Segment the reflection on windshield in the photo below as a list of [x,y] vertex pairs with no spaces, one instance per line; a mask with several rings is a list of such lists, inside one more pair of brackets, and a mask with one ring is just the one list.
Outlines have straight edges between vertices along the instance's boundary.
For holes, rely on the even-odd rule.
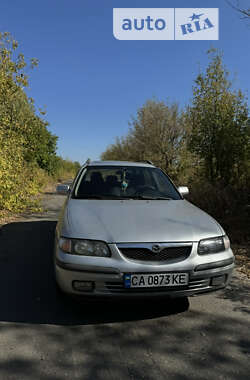
[[130,166],[125,167],[113,166],[89,166],[77,183],[74,192],[75,198],[92,199],[153,199],[157,200],[182,199],[166,175],[161,170],[157,168]]

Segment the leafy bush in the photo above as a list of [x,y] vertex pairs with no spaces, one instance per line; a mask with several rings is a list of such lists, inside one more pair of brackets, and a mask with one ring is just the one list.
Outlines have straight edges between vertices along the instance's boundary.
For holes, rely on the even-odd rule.
[[17,140],[14,136],[6,138],[6,133],[5,136],[0,128],[0,144],[1,148],[0,163],[0,210],[19,211],[23,209],[32,203],[30,199],[33,196],[38,192],[37,179],[37,172],[36,167],[30,165],[24,160],[22,147],[19,145]]
[[55,168],[53,176],[57,181],[61,181],[74,178],[77,172],[80,168],[82,166],[78,163],[80,162],[73,162],[70,160],[64,160],[63,158],[59,157],[56,158]]
[[[46,184],[49,180],[49,177],[72,177],[77,169],[77,164],[64,160],[56,156],[57,140],[57,136],[53,135],[48,129],[48,122],[42,118],[45,114],[41,110],[38,116],[34,104],[34,100],[28,98],[24,90],[28,83],[28,77],[25,72],[27,64],[22,54],[15,55],[18,45],[9,33],[0,33],[0,148],[1,152],[0,159],[0,215],[6,210],[16,212],[35,205],[35,196]],[[37,65],[37,59],[31,59],[31,68]]]
[[248,189],[243,187],[237,189],[231,185],[225,186],[221,183],[210,183],[207,181],[198,179],[189,184],[190,192],[188,199],[197,206],[208,213],[221,223],[226,232],[230,237],[233,243],[245,243],[250,242],[250,237],[249,233],[250,229],[250,195]]

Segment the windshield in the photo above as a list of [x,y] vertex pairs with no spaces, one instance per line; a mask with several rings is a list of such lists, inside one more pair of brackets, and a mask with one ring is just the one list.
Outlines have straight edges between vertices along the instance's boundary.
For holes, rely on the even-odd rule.
[[176,200],[181,199],[179,194],[167,176],[158,168],[131,166],[90,166],[84,169],[74,189],[73,198],[90,199],[152,199],[166,200],[172,199]]

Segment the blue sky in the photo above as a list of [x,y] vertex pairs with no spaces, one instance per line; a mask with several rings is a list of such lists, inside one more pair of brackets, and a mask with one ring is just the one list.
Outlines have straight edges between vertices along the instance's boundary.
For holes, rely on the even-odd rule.
[[[0,0],[0,31],[10,31],[20,45],[20,49],[27,58],[35,57],[39,59],[39,67],[30,73],[30,87],[27,94],[34,98],[37,106],[46,108],[50,131],[59,136],[58,153],[64,157],[83,162],[88,157],[95,160],[116,137],[126,134],[130,118],[147,99],[154,97],[160,100],[178,101],[183,108],[190,101],[193,81],[200,68],[205,69],[208,62],[206,52],[211,45],[224,50],[224,62],[232,75],[235,88],[241,88],[246,95],[250,88],[250,51],[249,47],[250,25],[240,19],[239,14],[232,10],[224,0],[215,1],[211,0],[188,1],[136,0],[45,0],[41,1],[21,0]],[[113,36],[113,7],[119,8],[126,7],[150,8],[161,7],[188,7],[193,8],[220,7],[220,41],[118,41]],[[249,1],[241,0],[240,5],[249,7]]]

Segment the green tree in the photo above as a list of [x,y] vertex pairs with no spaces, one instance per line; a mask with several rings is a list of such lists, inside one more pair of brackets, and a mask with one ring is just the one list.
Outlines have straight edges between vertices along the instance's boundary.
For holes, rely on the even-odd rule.
[[163,102],[159,102],[155,100],[148,100],[142,107],[138,109],[136,117],[132,118],[128,135],[122,138],[117,138],[115,143],[107,148],[107,149],[102,155],[102,159],[129,160],[139,161],[150,160],[156,165],[167,171],[171,176],[175,177],[180,163],[180,152],[183,147],[183,138],[185,133],[181,115],[177,104],[170,105]]
[[[15,136],[23,150],[24,159],[28,162],[35,163],[50,174],[53,174],[56,149],[57,137],[52,134],[48,129],[48,122],[40,117],[45,113],[40,111],[40,115],[37,115],[33,99],[27,97],[24,89],[28,84],[28,77],[25,70],[28,66],[23,54],[15,54],[18,47],[17,42],[13,39],[9,33],[0,33],[0,80],[1,84],[0,91],[0,117],[1,127],[7,137],[10,132]],[[37,65],[37,59],[30,59],[30,67],[32,68]]]
[[47,129],[48,123],[38,116],[35,109],[33,100],[28,98],[24,90],[28,84],[28,78],[26,71],[29,66],[32,68],[37,65],[37,59],[31,59],[29,64],[25,59],[23,54],[17,54],[18,45],[8,32],[0,33],[0,148],[1,152],[0,159],[0,212],[3,210],[17,211],[22,209],[33,203],[32,198],[39,190],[44,183],[46,176],[46,172],[52,175],[56,148],[56,141],[57,137],[52,135]]
[[222,56],[214,48],[207,52],[212,57],[205,73],[199,74],[195,81],[192,104],[187,110],[186,121],[191,130],[189,145],[190,150],[201,158],[201,163],[204,169],[204,173],[210,183],[220,181],[225,184],[236,182],[241,177],[245,177],[245,172],[247,169],[247,157],[249,157],[249,124],[248,107],[245,98],[241,91],[234,91],[228,78],[229,74],[223,65],[222,60]]

